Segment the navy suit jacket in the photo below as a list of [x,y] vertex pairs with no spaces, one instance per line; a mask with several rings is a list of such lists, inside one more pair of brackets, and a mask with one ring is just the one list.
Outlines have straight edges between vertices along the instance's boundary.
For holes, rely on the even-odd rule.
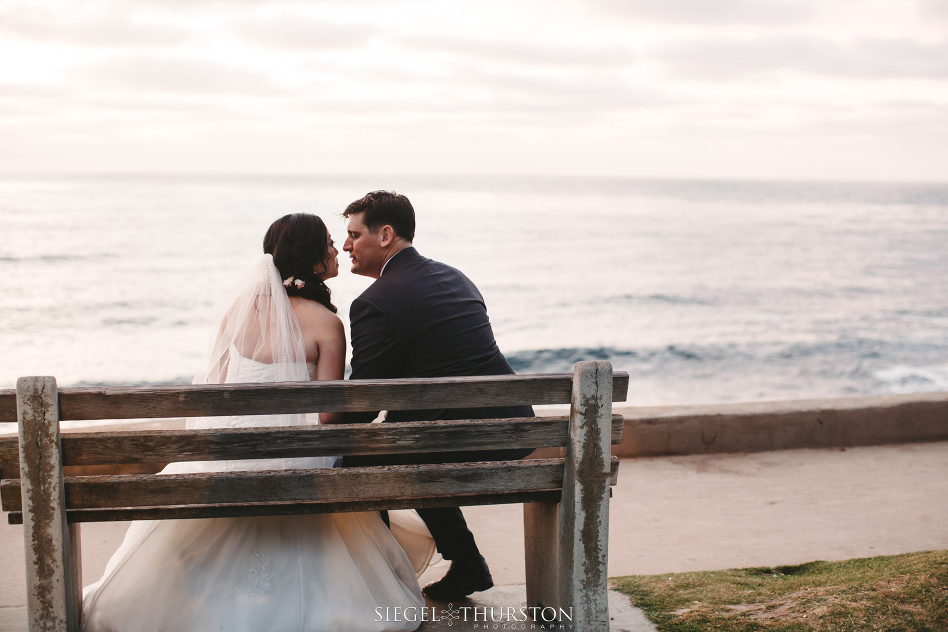
[[[349,307],[352,344],[351,379],[366,379],[498,375],[514,373],[495,341],[483,297],[472,282],[457,269],[421,256],[413,246],[399,252],[389,260],[381,276]],[[445,419],[490,418],[534,416],[531,406],[467,409],[389,411],[387,422]],[[377,412],[345,413],[345,423],[367,423],[377,416]]]

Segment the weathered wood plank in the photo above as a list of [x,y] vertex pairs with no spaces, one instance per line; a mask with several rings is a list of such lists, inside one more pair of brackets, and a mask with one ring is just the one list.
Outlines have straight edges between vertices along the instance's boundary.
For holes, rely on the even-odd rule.
[[611,363],[605,362],[579,362],[574,369],[570,432],[563,483],[563,491],[559,514],[558,555],[559,608],[572,610],[577,627],[595,632],[609,632],[607,567],[608,555],[608,541],[610,455],[610,427],[613,379]]
[[65,570],[67,597],[69,605],[69,628],[78,632],[81,624],[83,578],[82,577],[81,534],[81,525],[69,523],[67,515],[67,525],[69,540],[69,553]]
[[[553,447],[565,446],[568,433],[568,417],[542,417],[537,418],[466,420],[348,425],[329,425],[288,428],[248,428],[200,430],[139,431],[70,433],[62,437],[63,460],[67,466],[130,463],[166,463],[176,461],[215,460],[389,454]],[[612,440],[617,444],[621,442],[624,419],[617,414],[612,421]]]
[[7,512],[21,512],[23,508],[21,494],[21,481],[17,479],[0,480],[0,510]]
[[[137,387],[99,387],[67,388],[60,391],[61,418],[67,420],[125,419],[276,414],[319,412],[459,408],[532,404],[560,404],[569,403],[572,377],[568,374],[529,374],[519,375],[311,382]],[[618,397],[627,390],[628,374],[617,374],[615,388]]]
[[[220,504],[314,502],[345,502],[390,499],[409,499],[470,494],[491,494],[551,490],[561,488],[564,468],[562,459],[530,459],[521,461],[387,466],[379,467],[207,473],[68,477],[65,481],[68,509],[87,509]],[[0,484],[0,495],[5,511],[21,511],[20,483],[7,479]],[[613,466],[617,476],[618,458]]]
[[0,423],[17,423],[16,391],[12,389],[0,389]]
[[[166,461],[161,463],[137,463],[90,465],[64,466],[63,473],[64,477],[77,476],[133,474],[154,474],[161,471],[167,465]],[[5,467],[0,474],[0,479],[11,479],[20,480],[19,466],[14,467]],[[557,454],[537,458],[552,458],[561,456]]]
[[[149,507],[122,509],[88,509],[67,511],[67,519],[71,523],[145,520],[194,519],[283,515],[372,511],[402,509],[521,503],[556,503],[560,496],[560,490],[487,494],[459,495],[413,499],[389,499],[343,502],[285,503]],[[22,524],[22,514],[18,512],[7,513],[9,524]]]
[[[65,399],[61,418],[67,420],[166,418],[172,417],[253,414],[244,402],[228,402],[237,412],[206,413],[208,406],[213,406],[215,398],[227,400],[228,395],[189,395],[180,403],[182,412],[168,412],[169,405],[161,400],[169,397],[173,399],[181,395],[174,389],[221,389],[225,392],[237,388],[265,385],[244,385],[127,387],[79,387],[59,389],[60,396]],[[343,408],[329,408],[331,398],[338,406],[340,398],[337,394],[334,398],[324,395],[307,398],[296,395],[276,398],[292,407],[282,412],[314,412],[314,405],[327,412]],[[15,390],[0,390],[0,423],[15,423],[17,419]],[[625,401],[629,379],[627,373],[616,372],[614,387],[615,401]],[[568,392],[560,398],[559,393],[564,387],[542,393],[547,401],[522,399],[529,404],[568,403]],[[358,401],[369,410],[383,409],[396,410],[396,405],[386,405],[382,395],[367,403],[364,398]],[[272,414],[266,403],[261,403],[256,398],[267,398],[267,394],[255,394],[250,396],[256,409],[264,408],[264,412],[256,414]],[[552,375],[561,377],[568,374],[529,374],[517,376],[501,376],[534,379]],[[416,408],[420,403],[432,405],[426,396],[419,396],[415,403],[401,408]],[[463,379],[484,379],[480,378],[418,378],[418,380]],[[354,385],[368,385],[369,380],[350,383]],[[360,410],[353,401],[347,410]],[[122,407],[109,410],[119,399]],[[509,405],[488,402],[473,405]],[[304,389],[316,383],[299,383]],[[146,403],[144,407],[137,406],[135,400]],[[437,407],[443,407],[445,402],[440,402]],[[320,385],[333,384],[321,381]],[[456,407],[463,407],[452,403]]]
[[67,525],[64,486],[61,464],[57,390],[55,379],[51,377],[31,377],[18,379],[16,392],[19,442],[23,449],[19,454],[21,477],[16,489],[23,485],[18,509],[23,512],[27,595],[27,619],[30,632],[73,632],[79,629],[78,572],[73,546],[78,546],[78,528]]
[[558,510],[560,497],[552,501],[523,503],[524,521],[526,597],[527,607],[558,608]]
[[0,438],[0,468],[5,468],[11,466],[19,466],[18,437],[13,436],[9,437],[4,437]]
[[[531,419],[465,420],[388,424],[334,425],[300,428],[248,428],[197,430],[78,432],[61,435],[64,466],[101,465],[125,463],[166,463],[174,461],[264,458],[287,458],[297,456],[317,456],[490,449],[494,448],[556,447],[565,445],[569,417],[539,417]],[[18,478],[19,454],[17,437],[0,437],[0,476]],[[622,443],[624,423],[622,415],[613,415],[611,441],[614,446]],[[475,430],[461,442],[441,438],[463,429]],[[504,436],[515,442],[495,445]]]
[[[340,503],[345,506],[366,502],[381,502],[380,508],[398,508],[385,506],[385,502],[407,502],[410,508],[419,500],[443,497],[488,496],[556,490],[558,500],[564,459],[529,459],[527,460],[453,464],[385,466],[381,467],[160,475],[87,476],[66,478],[67,506],[72,515],[80,515],[82,510],[123,509],[150,507],[198,507],[239,503],[254,506],[306,503]],[[242,486],[257,489],[271,483],[271,476],[287,485],[296,485],[301,480],[308,483],[304,498],[286,499],[266,494],[264,500],[250,500]],[[136,498],[128,499],[131,492],[115,492],[130,482],[139,487],[151,488],[157,480],[165,493],[171,487],[170,498],[161,503]],[[0,481],[0,497],[5,511],[15,514],[22,510],[19,480]],[[241,497],[236,503],[215,498],[214,485],[223,485]],[[543,468],[518,488],[517,473],[537,467]],[[611,457],[609,485],[617,485],[619,458]],[[415,486],[392,491],[386,487],[393,480]],[[359,487],[366,478],[382,480],[372,489]],[[501,485],[491,485],[499,467],[505,476]],[[247,515],[268,515],[264,510],[253,510]],[[174,494],[179,489],[187,490],[187,497]],[[333,482],[326,484],[326,477],[335,477]],[[338,496],[325,496],[327,489]],[[350,487],[358,487],[356,492],[346,491]]]
[[[0,480],[7,479],[20,479],[19,463],[15,465],[7,464],[3,464],[0,468]],[[551,455],[554,456],[559,456],[557,455]]]

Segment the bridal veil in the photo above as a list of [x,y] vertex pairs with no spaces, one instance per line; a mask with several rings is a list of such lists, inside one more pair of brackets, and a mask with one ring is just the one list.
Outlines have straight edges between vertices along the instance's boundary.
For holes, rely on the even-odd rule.
[[[313,632],[414,630],[418,622],[377,621],[377,607],[422,607],[425,603],[416,578],[435,549],[418,516],[400,516],[389,532],[377,513],[351,513],[188,520],[142,521],[132,523],[120,548],[110,559],[102,579],[84,590],[82,629],[87,632],[203,632],[207,630]],[[309,380],[302,334],[272,257],[265,255],[244,276],[222,311],[195,384],[305,381]],[[332,467],[334,456],[292,459],[172,463],[160,474]],[[191,418],[187,428],[290,426],[308,423],[305,414]]]

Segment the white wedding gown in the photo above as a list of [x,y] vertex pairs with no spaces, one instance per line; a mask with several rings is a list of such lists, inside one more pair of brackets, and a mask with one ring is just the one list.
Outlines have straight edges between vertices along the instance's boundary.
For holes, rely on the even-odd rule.
[[[133,522],[101,579],[84,590],[81,629],[86,632],[311,632],[380,631],[415,630],[421,622],[387,621],[378,615],[376,608],[425,606],[417,580],[436,549],[421,519],[412,511],[390,512],[392,529],[386,527],[377,512]],[[161,474],[194,472],[332,467],[335,457],[172,463]],[[241,356],[232,344],[226,348],[225,382],[281,382],[280,364],[261,363]],[[306,423],[303,415],[275,415],[189,419],[188,427],[286,426]]]

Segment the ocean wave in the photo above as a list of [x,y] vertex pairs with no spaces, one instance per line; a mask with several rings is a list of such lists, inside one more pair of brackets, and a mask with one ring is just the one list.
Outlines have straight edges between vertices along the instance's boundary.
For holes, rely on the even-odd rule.
[[179,376],[170,380],[150,381],[80,381],[73,383],[59,386],[74,387],[106,387],[127,386],[144,387],[178,385],[190,385],[193,380],[193,376]]
[[159,319],[153,316],[143,316],[145,317],[111,318],[106,318],[102,320],[102,325],[108,327],[127,325],[136,326],[148,326],[158,321]]
[[605,360],[612,362],[617,368],[633,365],[649,364],[666,359],[672,359],[699,362],[714,355],[711,351],[694,346],[669,345],[664,347],[652,349],[630,350],[613,347],[545,349],[520,351],[506,355],[508,362],[516,372],[524,373],[571,372],[575,363],[582,361]]
[[70,262],[89,261],[106,258],[114,258],[114,255],[103,253],[97,253],[86,255],[77,255],[73,254],[67,255],[46,255],[22,256],[0,255],[0,262],[7,263],[51,263]]
[[902,365],[893,366],[873,373],[874,377],[884,383],[892,393],[904,394],[948,390],[948,364],[941,365],[917,367]]
[[677,305],[713,305],[717,302],[709,299],[690,296],[681,296],[657,293],[647,295],[627,294],[608,296],[600,299],[600,302],[609,304],[638,303],[663,303]]
[[[655,378],[690,375],[691,379],[702,380],[769,372],[789,373],[812,378],[836,379],[841,378],[861,380],[868,385],[878,380],[890,386],[896,393],[898,388],[911,388],[910,383],[930,382],[936,389],[948,387],[939,365],[948,358],[948,340],[941,344],[885,340],[861,337],[841,337],[840,339],[808,343],[778,343],[678,344],[632,349],[609,346],[580,348],[556,348],[523,350],[507,354],[508,363],[519,373],[571,372],[576,361],[608,360],[618,369],[640,377]],[[905,381],[905,386],[899,386],[899,380]]]

